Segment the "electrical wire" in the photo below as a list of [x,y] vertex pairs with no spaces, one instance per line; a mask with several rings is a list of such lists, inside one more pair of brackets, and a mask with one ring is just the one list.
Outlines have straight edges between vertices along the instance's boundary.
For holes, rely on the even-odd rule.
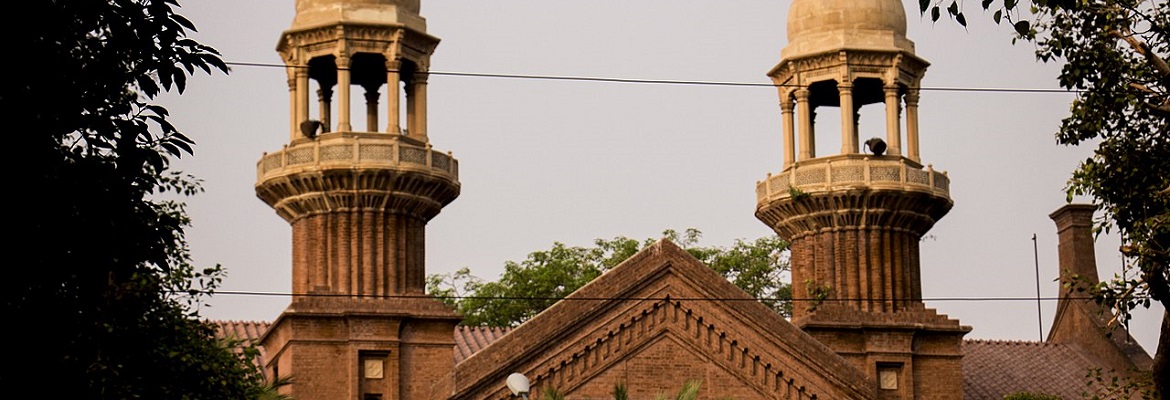
[[[523,296],[449,296],[425,294],[383,295],[366,295],[315,293],[297,294],[285,292],[229,291],[206,291],[192,290],[181,292],[188,294],[203,294],[282,297],[294,296],[299,297],[355,298],[372,299],[440,299],[463,300],[475,299],[484,300],[541,300],[564,301],[650,301],[673,300],[700,301],[797,301],[820,302],[844,302],[859,301],[882,302],[890,301],[955,302],[1002,301],[1060,301],[1061,297],[936,297],[917,299],[893,299],[875,298],[871,299],[851,298],[780,298],[776,297],[754,298],[686,297],[665,296],[653,297],[620,296],[616,297],[575,297]],[[1073,300],[1093,300],[1092,296],[1067,296],[1063,298]],[[1148,296],[1135,297],[1140,300]]]
[[[766,87],[770,88],[785,87],[804,87],[808,85],[786,85],[770,83],[733,82],[725,81],[679,80],[644,79],[581,76],[484,73],[439,71],[427,71],[428,75],[483,78],[544,80],[640,84],[680,85],[709,86],[752,87]],[[964,92],[1017,93],[1039,93],[1068,94],[1086,92],[1081,90],[1033,88],[990,88],[968,87],[917,87],[921,91]],[[275,68],[308,68],[308,66],[289,66],[281,64],[246,62],[226,62],[226,64],[236,66]],[[392,69],[387,72],[397,72]]]

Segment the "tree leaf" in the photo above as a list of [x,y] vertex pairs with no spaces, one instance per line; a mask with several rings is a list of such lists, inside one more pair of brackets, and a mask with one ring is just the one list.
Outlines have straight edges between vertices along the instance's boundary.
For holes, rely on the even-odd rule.
[[1014,28],[1018,34],[1022,36],[1027,35],[1030,31],[1030,23],[1026,20],[1022,20],[1014,23]]

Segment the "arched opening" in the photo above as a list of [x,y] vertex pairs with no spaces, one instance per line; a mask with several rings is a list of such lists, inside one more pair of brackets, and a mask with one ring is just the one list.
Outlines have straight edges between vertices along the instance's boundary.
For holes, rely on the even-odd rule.
[[[888,142],[886,138],[887,134],[885,121],[887,117],[885,106],[884,84],[882,80],[877,78],[859,78],[854,81],[853,95],[856,109],[855,114],[855,123],[860,144],[869,139],[876,137]],[[859,151],[868,153],[872,150],[867,148],[863,145],[859,145]]]
[[364,111],[360,113],[361,118],[354,116],[354,127],[361,126],[368,132],[379,132],[379,105],[382,97],[381,88],[387,81],[387,74],[386,59],[384,55],[373,53],[355,53],[351,61],[351,85],[362,87],[362,91],[351,91],[351,104],[365,104],[360,109]]
[[308,64],[310,82],[315,82],[316,87],[310,89],[309,97],[317,99],[318,106],[315,110],[311,106],[309,120],[319,121],[321,132],[329,132],[334,130],[332,117],[336,111],[332,109],[334,105],[332,100],[334,89],[338,81],[336,56],[331,55],[312,58]]

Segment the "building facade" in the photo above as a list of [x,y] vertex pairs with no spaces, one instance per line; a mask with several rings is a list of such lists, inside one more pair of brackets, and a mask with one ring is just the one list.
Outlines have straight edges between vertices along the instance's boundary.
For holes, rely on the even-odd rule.
[[[996,399],[1020,391],[1078,397],[1088,368],[1103,367],[1121,374],[1150,368],[1150,356],[1121,331],[1108,335],[1099,308],[1064,293],[1049,338],[1044,342],[996,342],[963,340],[970,327],[924,306],[921,293],[919,241],[952,207],[949,176],[925,163],[919,151],[918,91],[929,62],[915,54],[914,43],[906,37],[906,11],[898,0],[793,0],[788,17],[788,44],[769,74],[778,89],[784,148],[781,168],[757,183],[755,216],[790,243],[795,315],[789,321],[769,309],[666,240],[647,248],[522,325],[511,329],[463,328],[460,317],[424,291],[426,224],[459,195],[458,160],[432,147],[427,127],[427,71],[440,39],[428,34],[418,0],[296,0],[296,16],[276,46],[288,71],[289,103],[288,144],[260,157],[255,193],[291,225],[293,236],[293,301],[273,322],[220,322],[221,333],[259,340],[266,376],[292,379],[281,391],[297,399],[511,399],[505,378],[516,372],[530,379],[533,398],[552,389],[571,398],[607,398],[616,384],[627,386],[631,398],[649,398],[698,379],[701,398],[770,399]],[[1051,214],[1060,232],[1061,270],[1096,281],[1090,232],[1093,207],[1070,205]],[[858,112],[864,106],[885,107],[884,138],[858,138]],[[840,134],[841,149],[817,149],[817,131]],[[817,112],[840,112],[840,127],[817,126]],[[350,104],[354,88],[364,90],[364,104]],[[354,127],[353,113],[364,113],[365,127]]]

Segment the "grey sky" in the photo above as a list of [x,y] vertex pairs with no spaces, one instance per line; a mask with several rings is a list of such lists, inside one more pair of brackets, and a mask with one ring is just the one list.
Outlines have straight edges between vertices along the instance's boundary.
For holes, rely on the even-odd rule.
[[[580,82],[434,75],[428,80],[429,135],[436,150],[451,151],[460,162],[462,194],[427,226],[427,273],[444,273],[467,265],[475,275],[494,281],[506,260],[519,260],[558,241],[571,245],[590,245],[593,238],[656,237],[665,229],[696,228],[704,232],[703,245],[731,245],[736,238],[749,240],[774,233],[754,218],[756,181],[781,168],[780,112],[773,88]],[[912,1],[908,5],[909,36],[917,45],[917,54],[933,64],[926,74],[920,106],[922,160],[949,173],[955,206],[922,243],[923,294],[928,305],[975,328],[967,338],[1033,340],[1039,337],[1036,301],[948,301],[928,299],[1035,297],[1035,263],[1040,265],[1042,297],[1056,296],[1056,228],[1047,215],[1065,203],[1063,185],[1078,161],[1091,155],[1092,147],[1058,147],[1053,135],[1068,106],[1071,95],[935,90],[942,88],[1055,88],[1056,65],[1037,64],[1028,44],[1012,46],[1008,26],[998,27],[972,7],[967,31],[950,22],[934,24],[919,17]],[[432,59],[431,71],[763,83],[785,44],[786,1],[606,0],[574,1],[522,0],[422,0],[429,33],[443,39]],[[187,200],[194,223],[188,235],[198,265],[223,264],[229,272],[222,291],[289,293],[291,285],[290,227],[253,194],[256,163],[264,152],[277,150],[287,141],[288,93],[284,69],[236,65],[230,75],[196,76],[182,97],[166,96],[175,124],[197,142],[196,155],[179,161],[178,167],[204,180],[205,193]],[[186,0],[180,11],[201,29],[194,37],[220,50],[228,62],[281,64],[274,45],[293,17],[293,0]],[[290,301],[286,296],[219,294],[202,313],[212,319],[273,320]],[[1162,309],[1141,311],[1130,330],[1150,353],[1154,352]],[[1116,237],[1104,236],[1097,243],[1098,264],[1103,279],[1121,271]],[[865,108],[860,121],[862,139],[884,133],[880,109]],[[1056,301],[1044,301],[1041,310],[1046,335]],[[820,135],[819,149],[837,149],[830,135]],[[817,126],[840,126],[827,115]],[[1032,235],[1037,236],[1038,258],[1034,258]]]

